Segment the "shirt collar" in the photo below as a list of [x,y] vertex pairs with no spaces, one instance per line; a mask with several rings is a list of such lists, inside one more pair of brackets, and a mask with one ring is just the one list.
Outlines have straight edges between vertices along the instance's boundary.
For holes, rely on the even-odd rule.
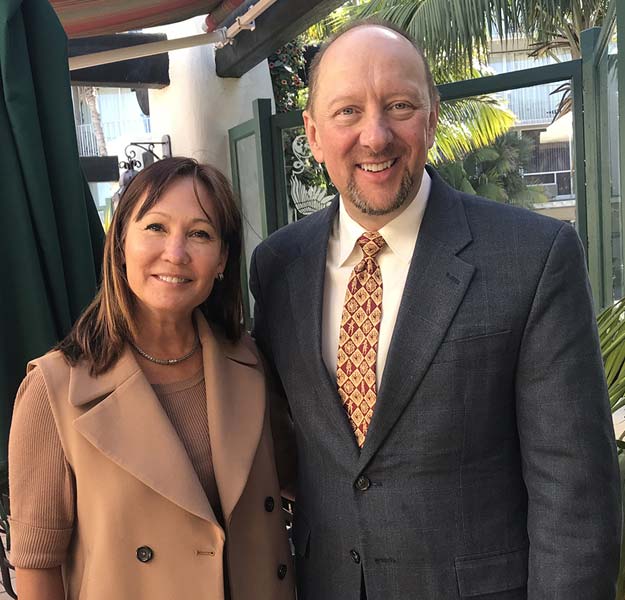
[[[424,168],[421,185],[414,200],[396,217],[379,230],[391,251],[404,261],[409,263],[412,258],[416,241],[431,188],[431,178]],[[343,266],[353,254],[358,238],[366,231],[363,227],[350,217],[345,208],[343,199],[341,196],[338,215],[339,255],[339,265]]]

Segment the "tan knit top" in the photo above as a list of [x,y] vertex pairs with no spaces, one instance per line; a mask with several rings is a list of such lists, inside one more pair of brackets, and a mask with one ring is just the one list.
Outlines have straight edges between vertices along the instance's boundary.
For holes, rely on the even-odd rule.
[[[25,568],[53,568],[64,562],[73,529],[75,514],[75,488],[71,468],[65,458],[48,398],[43,376],[39,369],[33,369],[24,380],[17,395],[9,443],[9,478],[11,509],[11,550],[10,559],[14,566]],[[164,410],[170,419],[186,450],[218,520],[223,526],[223,518],[214,473],[210,445],[205,385],[202,370],[190,378],[179,382],[152,386]]]

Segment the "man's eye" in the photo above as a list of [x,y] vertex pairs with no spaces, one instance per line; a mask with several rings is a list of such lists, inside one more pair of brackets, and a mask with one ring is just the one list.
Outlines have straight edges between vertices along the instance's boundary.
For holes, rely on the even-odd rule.
[[355,112],[354,108],[350,107],[346,107],[339,110],[337,114],[341,116],[351,116],[355,114]]
[[406,110],[412,108],[412,107],[413,106],[408,103],[404,102],[396,102],[390,107],[394,110]]
[[145,228],[145,230],[154,231],[164,231],[164,228],[161,224],[157,223],[150,223],[152,224],[148,224]]

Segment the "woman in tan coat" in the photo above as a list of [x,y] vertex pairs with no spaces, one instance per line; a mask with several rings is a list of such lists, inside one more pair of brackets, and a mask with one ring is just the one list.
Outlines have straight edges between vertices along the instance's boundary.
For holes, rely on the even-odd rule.
[[126,190],[115,213],[106,241],[101,290],[67,337],[54,351],[32,362],[17,396],[9,446],[12,548],[20,600],[292,600],[294,596],[290,553],[283,520],[265,393],[265,380],[254,345],[241,329],[241,292],[240,285],[241,221],[227,180],[216,169],[182,157],[161,160],[139,173]]

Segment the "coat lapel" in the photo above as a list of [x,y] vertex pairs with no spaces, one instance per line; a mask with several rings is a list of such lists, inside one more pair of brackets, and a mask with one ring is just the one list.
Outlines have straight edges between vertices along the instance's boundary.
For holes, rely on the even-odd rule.
[[115,366],[104,375],[96,378],[89,376],[87,369],[81,366],[71,369],[69,396],[71,404],[87,407],[85,412],[74,421],[74,427],[96,448],[116,464],[159,494],[191,513],[205,520],[218,523],[186,451],[179,437],[131,352],[128,347]]
[[466,292],[474,272],[474,267],[460,259],[457,255],[472,239],[462,202],[456,197],[455,193],[442,182],[435,172],[429,171],[432,177],[432,188],[412,259],[394,331],[391,341],[375,409],[358,465],[360,469],[364,468],[380,446],[414,394],[426,372]]
[[215,476],[220,497],[224,519],[228,521],[246,485],[262,434],[266,404],[264,375],[258,367],[258,358],[251,348],[252,342],[239,341],[235,346],[215,337],[203,317],[197,313],[197,324],[203,351],[203,357],[211,447]]
[[333,436],[335,444],[340,448],[340,455],[357,461],[358,451],[353,432],[339,398],[335,378],[329,374],[322,356],[322,316],[327,249],[330,236],[339,204],[338,195],[325,212],[314,230],[309,231],[306,239],[300,240],[301,250],[300,257],[287,267],[287,278],[295,325],[295,333],[309,378],[319,391],[319,401],[323,406],[315,408],[327,423],[327,436]]

